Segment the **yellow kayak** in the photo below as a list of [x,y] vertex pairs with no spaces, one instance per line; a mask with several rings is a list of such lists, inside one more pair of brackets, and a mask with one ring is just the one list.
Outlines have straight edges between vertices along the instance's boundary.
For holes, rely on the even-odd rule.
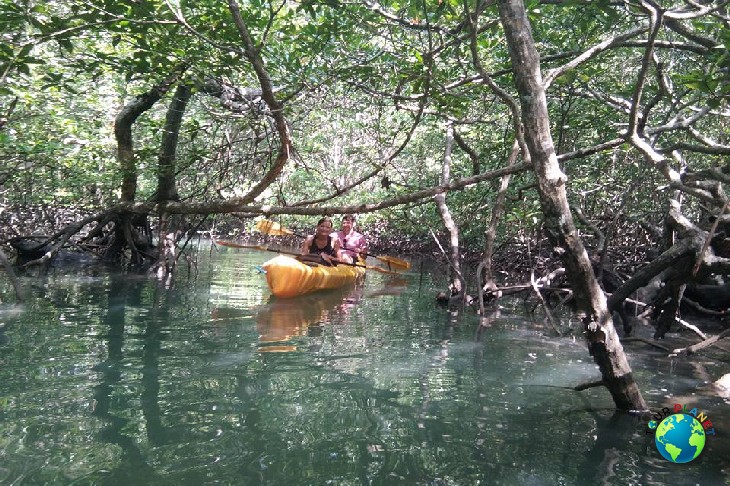
[[352,283],[364,276],[365,266],[355,266],[344,264],[339,264],[335,266],[316,265],[312,266],[302,263],[294,258],[283,255],[278,255],[261,265],[266,272],[267,282],[274,296],[282,298],[294,297],[320,290],[339,288]]

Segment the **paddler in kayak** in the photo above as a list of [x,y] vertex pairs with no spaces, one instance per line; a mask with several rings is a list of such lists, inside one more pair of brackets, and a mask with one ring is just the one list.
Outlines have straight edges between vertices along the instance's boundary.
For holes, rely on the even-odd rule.
[[331,265],[335,264],[339,261],[347,261],[343,256],[340,242],[336,234],[333,234],[333,225],[332,220],[328,217],[323,217],[317,223],[315,234],[307,236],[301,248],[301,255],[305,257],[308,255],[315,255],[322,259],[326,264]]
[[355,230],[355,216],[351,214],[347,214],[342,217],[340,230],[336,234],[341,244],[344,261],[351,263],[356,263],[359,259],[365,260],[367,253],[367,242],[364,236]]

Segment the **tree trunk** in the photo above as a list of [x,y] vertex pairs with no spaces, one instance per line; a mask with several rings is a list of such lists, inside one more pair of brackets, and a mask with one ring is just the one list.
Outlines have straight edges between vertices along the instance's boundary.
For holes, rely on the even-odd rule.
[[270,111],[270,115],[274,121],[280,142],[279,153],[274,163],[261,180],[245,195],[241,198],[241,202],[246,203],[252,202],[268,187],[278,178],[289,159],[292,149],[292,141],[286,120],[284,116],[284,105],[276,98],[274,87],[259,49],[253,39],[241,15],[239,6],[236,0],[228,0],[230,10],[244,46],[244,55],[251,64],[257,76],[262,91],[261,95]]
[[164,204],[168,201],[179,199],[176,187],[176,154],[180,129],[184,113],[192,93],[191,87],[182,82],[177,88],[168,108],[161,143],[161,147],[158,162],[158,183],[156,200],[161,202],[161,212],[159,216],[159,228],[157,261],[153,268],[159,280],[165,281],[166,287],[170,285],[172,276],[176,261],[177,249],[176,230],[172,227],[169,215],[164,210]]
[[[450,282],[452,296],[464,295],[465,289],[465,284],[460,267],[459,235],[458,228],[454,222],[446,202],[446,192],[440,192],[434,196],[440,214],[445,227],[449,234],[449,252],[448,257],[450,262],[451,272],[451,277]],[[453,134],[453,127],[450,123],[447,128],[446,145],[442,169],[441,185],[448,184],[450,177],[450,171],[451,157],[454,139]]]
[[157,201],[178,200],[179,198],[177,193],[175,176],[176,172],[176,151],[178,143],[179,133],[184,113],[188,102],[191,96],[191,88],[183,83],[178,86],[168,109],[161,142],[161,147],[158,162],[158,176]]
[[[131,203],[135,201],[137,185],[137,167],[132,134],[133,124],[142,114],[148,110],[168,92],[170,88],[180,77],[185,70],[186,66],[181,67],[147,92],[139,96],[129,104],[125,105],[115,118],[114,131],[117,143],[118,159],[122,176],[120,203]],[[121,260],[124,248],[129,247],[131,251],[131,259],[133,263],[140,263],[144,261],[134,242],[133,219],[130,214],[122,212],[115,221],[114,241],[106,252],[105,257],[106,261],[114,261]]]
[[[492,207],[490,222],[485,233],[485,242],[481,265],[481,269],[479,273],[484,278],[480,282],[480,286],[482,290],[492,292],[497,288],[493,270],[493,264],[494,244],[496,240],[497,227],[505,211],[505,203],[511,175],[506,175],[501,178],[499,188]],[[513,166],[516,162],[519,155],[519,143],[515,141],[508,160],[508,166]],[[483,306],[483,301],[479,303]]]
[[122,174],[121,197],[121,202],[131,202],[135,199],[137,184],[137,171],[132,133],[132,127],[137,118],[149,109],[166,94],[172,84],[178,80],[182,73],[176,72],[166,79],[122,108],[115,118],[114,129],[115,137],[117,142],[118,158]]
[[617,408],[646,410],[647,406],[633,377],[631,369],[620,342],[607,307],[605,296],[597,282],[589,258],[576,229],[569,208],[565,186],[567,178],[560,169],[551,136],[547,107],[538,54],[531,33],[531,29],[522,0],[499,0],[500,19],[504,28],[514,72],[515,80],[521,104],[525,138],[537,178],[546,229],[551,242],[562,257],[574,294],[578,310],[582,318],[589,351],[598,365],[602,375],[602,381],[611,394]]

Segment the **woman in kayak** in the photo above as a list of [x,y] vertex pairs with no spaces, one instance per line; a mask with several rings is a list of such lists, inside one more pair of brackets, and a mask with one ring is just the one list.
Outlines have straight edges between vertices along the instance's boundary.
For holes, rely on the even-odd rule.
[[323,217],[318,221],[315,234],[307,236],[302,246],[301,251],[301,255],[318,255],[322,260],[328,264],[336,263],[342,259],[342,254],[340,246],[340,242],[336,235],[333,234],[333,225],[332,220],[328,217]]

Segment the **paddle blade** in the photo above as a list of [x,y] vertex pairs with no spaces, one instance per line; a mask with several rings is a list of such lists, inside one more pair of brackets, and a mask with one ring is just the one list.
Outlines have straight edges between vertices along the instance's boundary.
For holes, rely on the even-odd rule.
[[279,236],[290,235],[295,234],[290,230],[283,227],[278,223],[273,221],[264,219],[256,222],[255,227],[259,232],[270,235],[275,236]]
[[405,269],[410,269],[411,265],[410,262],[394,257],[385,255],[377,256],[375,258],[388,264],[394,267]]

